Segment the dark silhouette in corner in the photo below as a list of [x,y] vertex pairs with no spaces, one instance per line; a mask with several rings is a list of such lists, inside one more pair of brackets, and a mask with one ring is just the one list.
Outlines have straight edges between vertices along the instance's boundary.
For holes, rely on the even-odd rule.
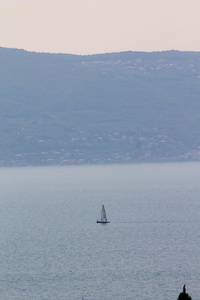
[[192,299],[186,292],[186,287],[184,283],[183,290],[179,295],[177,299],[178,300],[192,300]]

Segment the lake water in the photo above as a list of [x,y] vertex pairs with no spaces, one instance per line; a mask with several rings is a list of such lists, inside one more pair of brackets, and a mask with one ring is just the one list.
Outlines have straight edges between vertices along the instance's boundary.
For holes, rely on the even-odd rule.
[[[0,169],[0,299],[34,299],[76,300],[84,298],[84,300],[156,300],[167,300],[176,299],[184,284],[193,300],[199,300],[200,286],[200,163],[180,164],[158,164],[110,166],[59,167],[39,168],[16,168]],[[100,217],[102,203],[104,204],[111,224],[97,224],[96,220]]]

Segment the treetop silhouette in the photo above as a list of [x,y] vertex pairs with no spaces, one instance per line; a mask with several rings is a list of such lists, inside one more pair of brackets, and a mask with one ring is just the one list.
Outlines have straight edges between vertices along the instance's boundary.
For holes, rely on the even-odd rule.
[[186,293],[186,287],[184,283],[183,290],[179,295],[177,299],[178,300],[192,300],[191,296],[188,295],[188,293]]

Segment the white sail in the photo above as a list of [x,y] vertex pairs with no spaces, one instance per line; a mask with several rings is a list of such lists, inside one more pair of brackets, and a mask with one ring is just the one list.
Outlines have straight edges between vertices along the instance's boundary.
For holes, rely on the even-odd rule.
[[107,218],[105,209],[104,205],[102,205],[101,216],[101,220],[97,220],[96,222],[99,223],[104,223],[102,224],[110,223],[110,221],[107,221]]
[[103,222],[107,222],[106,212],[104,206],[105,205],[102,205],[101,218],[102,223]]

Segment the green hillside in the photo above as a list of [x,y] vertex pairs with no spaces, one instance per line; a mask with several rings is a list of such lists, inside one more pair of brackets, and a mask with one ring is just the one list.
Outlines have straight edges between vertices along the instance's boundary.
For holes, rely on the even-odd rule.
[[83,56],[27,52],[23,50],[0,48],[0,165],[5,166],[28,165],[110,163],[184,161],[193,160],[199,160],[200,142],[200,52],[185,52],[173,51],[146,53],[142,52],[128,52]]

